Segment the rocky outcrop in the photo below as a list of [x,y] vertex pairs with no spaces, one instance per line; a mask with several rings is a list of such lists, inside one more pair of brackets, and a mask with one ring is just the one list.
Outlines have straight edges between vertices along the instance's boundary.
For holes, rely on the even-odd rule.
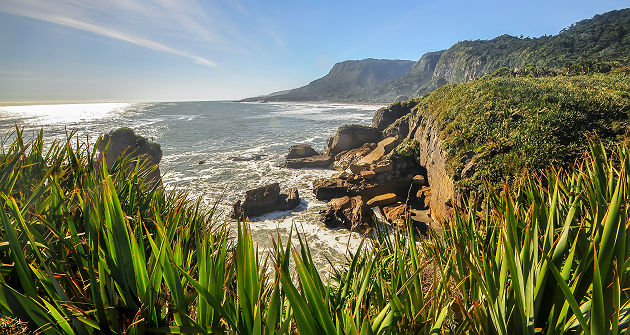
[[246,191],[245,196],[243,201],[238,201],[233,205],[233,209],[230,217],[240,220],[244,220],[251,217],[259,216],[266,213],[277,211],[292,210],[300,204],[300,200],[297,188],[291,188],[281,195],[280,191],[280,187],[277,182],[272,184],[263,186],[250,190]]
[[334,159],[333,168],[337,170],[342,171],[348,169],[351,165],[355,164],[366,155],[372,151],[376,147],[376,143],[367,143],[356,149],[349,150],[338,154]]
[[339,153],[361,147],[366,143],[377,143],[381,138],[381,133],[377,128],[360,125],[344,125],[338,129],[337,133],[333,137],[329,138],[326,150],[326,154],[330,156],[335,156]]
[[333,157],[326,155],[318,155],[314,156],[301,158],[286,159],[283,167],[296,169],[307,168],[329,168],[333,162]]
[[286,156],[286,159],[290,159],[303,158],[315,156],[319,155],[319,153],[312,148],[311,145],[307,144],[295,144],[297,145],[292,145],[289,150],[289,152]]
[[389,137],[379,142],[375,148],[356,162],[357,165],[361,165],[366,166],[383,159],[383,157],[391,152],[400,142],[394,137]]
[[417,108],[411,118],[409,138],[415,140],[420,146],[418,161],[426,170],[427,181],[430,186],[430,196],[424,196],[422,201],[428,203],[432,217],[436,220],[448,218],[452,213],[452,204],[455,203],[456,198],[453,178],[448,173],[446,168],[447,160],[446,152],[442,149],[442,140],[440,136],[440,130],[430,112]]
[[398,202],[400,203],[394,203],[386,206],[382,208],[383,215],[387,220],[390,223],[394,226],[400,228],[404,228],[406,223],[410,221],[410,213],[408,209],[406,204]]
[[321,211],[320,214],[322,222],[328,227],[334,228],[341,227],[354,231],[363,232],[373,225],[374,220],[370,208],[365,204],[360,196],[348,197],[350,196],[343,196],[343,197],[332,199],[328,204],[327,208]]
[[409,133],[409,125],[410,113],[397,120],[385,129],[383,132],[384,137],[396,137],[400,139],[407,137]]
[[161,184],[161,176],[159,166],[163,153],[159,144],[151,142],[145,138],[135,133],[133,129],[129,128],[119,128],[104,135],[99,143],[97,148],[100,152],[100,159],[104,157],[108,167],[111,170],[117,160],[122,156],[128,158],[127,164],[125,169],[133,169],[138,161],[145,163],[150,172],[146,175],[146,180],[150,185]]
[[398,101],[386,107],[381,108],[375,112],[372,121],[372,126],[382,131],[384,130],[392,124],[397,120],[406,115],[410,113],[412,107],[414,107],[417,103],[414,99],[409,101]]

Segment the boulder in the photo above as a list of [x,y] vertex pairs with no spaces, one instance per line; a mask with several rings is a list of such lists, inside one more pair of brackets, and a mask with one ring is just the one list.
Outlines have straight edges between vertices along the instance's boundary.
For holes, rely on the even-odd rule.
[[397,198],[396,194],[392,193],[385,193],[387,194],[382,194],[374,197],[367,201],[367,205],[371,207],[375,207],[376,206],[381,207],[385,206],[390,205],[397,202]]
[[338,198],[348,194],[348,187],[343,179],[337,178],[332,178],[330,179],[318,179],[313,182],[313,191],[316,199],[321,200],[329,200],[334,198]]
[[[108,133],[103,136],[97,147],[100,152],[100,159],[104,158],[109,169],[111,169],[118,158],[122,155],[128,155],[129,160],[125,168],[125,172],[133,169],[138,161],[145,162],[152,171],[145,177],[150,186],[161,183],[161,176],[159,166],[163,153],[159,144],[152,142],[141,136],[136,134],[132,128],[119,128]],[[104,151],[107,146],[107,152]]]
[[334,156],[342,152],[360,147],[366,143],[377,143],[381,138],[381,133],[378,128],[360,125],[345,125],[340,127],[335,135],[329,139],[328,144],[326,149],[326,153],[331,156]]
[[285,194],[280,194],[280,198],[281,198],[284,204],[284,210],[290,210],[295,208],[300,204],[301,200],[299,196],[299,193],[297,188],[290,188],[286,190]]
[[348,197],[350,196],[343,196],[343,197],[332,199],[328,204],[325,210],[320,211],[321,220],[329,228],[343,227],[350,230],[362,232],[366,231],[371,225],[373,220],[370,208],[363,202],[360,196]]
[[230,217],[242,220],[251,217],[258,216],[270,212],[282,210],[290,210],[298,206],[300,202],[299,194],[296,188],[289,188],[285,194],[280,194],[280,187],[278,183],[274,183],[246,191],[245,196],[243,201],[237,201],[233,206],[233,210]]
[[410,215],[406,205],[402,203],[394,203],[396,204],[389,205],[382,208],[383,214],[387,221],[393,225],[399,228],[404,228],[410,217]]
[[262,158],[268,156],[265,154],[256,154],[252,155],[244,156],[239,156],[229,157],[229,159],[236,162],[251,161],[257,161],[262,160]]
[[329,168],[333,161],[333,157],[326,155],[317,155],[315,156],[300,158],[286,159],[285,163],[284,163],[283,167],[290,168],[298,169],[303,168]]
[[297,145],[292,145],[289,150],[289,152],[286,156],[286,159],[290,159],[310,157],[319,155],[319,153],[312,148],[311,145],[307,144],[295,144]]

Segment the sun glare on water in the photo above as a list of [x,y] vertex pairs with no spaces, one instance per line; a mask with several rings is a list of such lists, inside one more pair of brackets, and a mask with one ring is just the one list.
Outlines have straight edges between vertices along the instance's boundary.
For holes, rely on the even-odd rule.
[[130,105],[127,103],[91,103],[87,104],[66,104],[46,105],[12,106],[0,107],[0,119],[8,120],[16,118],[32,124],[46,125],[63,124],[74,124],[93,121],[106,118],[120,112]]

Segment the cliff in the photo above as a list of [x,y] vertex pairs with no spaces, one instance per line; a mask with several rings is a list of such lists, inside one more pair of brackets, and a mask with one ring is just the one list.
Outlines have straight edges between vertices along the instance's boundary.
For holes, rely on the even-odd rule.
[[[418,164],[426,170],[431,192],[429,207],[434,218],[443,218],[449,215],[452,206],[461,204],[461,196],[482,192],[484,185],[499,189],[528,173],[536,173],[550,167],[561,168],[569,166],[587,149],[588,137],[597,134],[604,144],[611,146],[624,140],[630,131],[630,67],[626,66],[601,73],[579,74],[544,74],[539,76],[525,71],[503,71],[464,83],[446,85],[421,98],[402,103],[398,102],[375,113],[375,123],[389,136],[396,135],[407,139],[404,145],[414,147],[413,153]],[[401,116],[395,121],[386,115]],[[390,120],[385,124],[376,122],[384,119]],[[408,123],[406,128],[397,125]]]
[[380,84],[396,79],[409,72],[414,64],[414,61],[404,60],[365,59],[361,60],[353,60],[336,63],[327,75],[312,82],[305,86],[287,91],[276,92],[266,96],[244,99],[242,101],[342,101],[355,100],[373,90]]
[[563,67],[568,63],[614,61],[626,64],[630,61],[630,8],[608,12],[573,24],[556,35],[534,38],[503,35],[490,40],[460,41],[446,50],[426,53],[414,65],[407,61],[369,60],[341,62],[335,65],[329,74],[301,88],[276,93],[268,96],[245,99],[245,101],[290,101],[311,100],[357,102],[390,102],[411,97],[419,97],[449,83],[465,82],[492,73],[500,68],[548,68],[557,69]]

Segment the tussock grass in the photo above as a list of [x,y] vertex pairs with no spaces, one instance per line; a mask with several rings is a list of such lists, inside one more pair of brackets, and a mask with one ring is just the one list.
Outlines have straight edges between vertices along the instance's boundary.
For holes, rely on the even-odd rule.
[[[26,322],[30,332],[79,334],[104,333],[377,334],[449,332],[495,334],[620,333],[626,331],[630,320],[630,229],[628,221],[629,147],[621,144],[615,152],[606,153],[600,143],[592,140],[589,151],[576,166],[565,171],[550,170],[540,177],[529,177],[513,188],[484,194],[483,209],[476,208],[472,199],[470,208],[458,210],[451,222],[445,223],[442,238],[430,232],[428,237],[418,241],[412,231],[378,232],[373,240],[365,240],[344,267],[338,268],[324,281],[314,265],[308,244],[297,231],[286,241],[277,240],[269,256],[258,254],[247,223],[239,223],[236,236],[230,236],[226,225],[212,221],[213,209],[203,209],[199,201],[190,203],[185,193],[167,192],[157,186],[148,188],[143,179],[152,168],[138,163],[136,169],[128,170],[124,156],[109,170],[98,160],[96,151],[85,143],[75,142],[73,135],[44,149],[42,134],[25,144],[18,129],[16,139],[0,156],[0,313],[9,319]],[[298,239],[299,247],[291,248],[291,239]]]

